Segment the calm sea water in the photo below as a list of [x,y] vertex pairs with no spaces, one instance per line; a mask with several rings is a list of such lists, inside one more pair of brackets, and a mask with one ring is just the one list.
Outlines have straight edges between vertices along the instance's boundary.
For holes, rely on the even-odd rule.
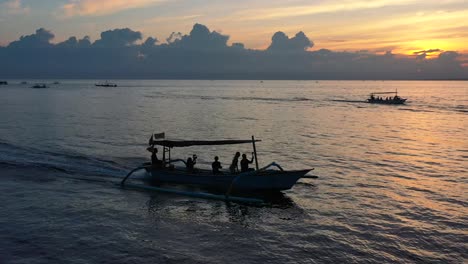
[[[95,87],[91,80],[63,80],[47,89],[32,89],[16,80],[10,80],[8,86],[0,86],[0,191],[0,263],[355,263],[368,262],[391,263],[466,263],[468,259],[468,132],[468,82],[392,81],[157,81],[138,80],[119,81],[116,88]],[[122,190],[115,185],[130,169],[149,159],[145,148],[150,134],[164,131],[169,139],[248,139],[253,135],[262,140],[257,146],[260,166],[275,161],[287,169],[313,168],[319,179],[304,179],[272,204],[258,207],[156,193]],[[216,154],[226,169],[235,151],[251,153],[250,145],[174,149],[172,155],[183,158],[197,153],[200,167],[208,167]],[[409,102],[400,106],[362,104],[370,92],[395,91]]]

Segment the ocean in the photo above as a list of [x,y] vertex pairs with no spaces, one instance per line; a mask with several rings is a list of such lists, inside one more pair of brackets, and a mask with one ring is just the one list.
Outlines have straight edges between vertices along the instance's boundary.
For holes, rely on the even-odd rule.
[[[467,263],[468,257],[468,81],[268,81],[150,80],[118,80],[118,87],[94,87],[99,80],[27,80],[29,84],[21,84],[22,80],[8,80],[9,85],[0,86],[0,246],[0,263]],[[146,149],[151,134],[165,132],[167,139],[211,140],[220,139],[250,139],[252,135],[263,141],[256,143],[260,167],[274,161],[286,169],[315,168],[310,175],[317,175],[319,179],[301,179],[291,190],[285,191],[276,200],[261,206],[233,203],[119,188],[118,183],[132,169],[149,160],[150,156]],[[193,154],[198,156],[197,167],[208,169],[216,154],[226,169],[236,151],[250,155],[251,145],[175,148],[171,156],[185,159]],[[397,91],[401,97],[409,99],[405,105],[377,105],[364,102],[371,92]],[[30,89],[35,82],[48,82],[48,89]]]

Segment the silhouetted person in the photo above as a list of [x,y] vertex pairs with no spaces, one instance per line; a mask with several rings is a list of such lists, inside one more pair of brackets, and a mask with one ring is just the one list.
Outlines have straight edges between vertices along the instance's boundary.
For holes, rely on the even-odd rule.
[[194,171],[194,166],[196,163],[197,156],[196,155],[192,155],[194,156],[188,158],[186,163],[187,169],[188,172],[193,173]]
[[229,171],[233,174],[237,172],[239,172],[238,165],[238,160],[240,156],[240,152],[236,152],[236,153],[233,159],[229,169],[231,170]]
[[157,157],[156,153],[158,152],[157,148],[153,148],[151,158],[151,162],[152,166],[156,167],[160,167],[162,163]]
[[253,163],[254,158],[253,154],[255,153],[252,153],[252,157],[250,161],[247,159],[246,154],[242,154],[241,167],[241,172],[245,172],[249,171],[254,169],[249,169],[249,164],[252,163]]
[[215,160],[212,164],[212,170],[213,174],[221,174],[223,173],[219,170],[222,168],[221,163],[217,160],[219,159],[218,156],[215,156]]

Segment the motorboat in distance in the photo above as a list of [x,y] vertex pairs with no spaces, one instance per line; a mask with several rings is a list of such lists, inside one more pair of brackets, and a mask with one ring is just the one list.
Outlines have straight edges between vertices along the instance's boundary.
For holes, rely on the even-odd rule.
[[107,81],[103,83],[96,83],[95,86],[102,87],[117,87],[117,84],[108,82]]
[[40,89],[44,88],[48,88],[49,87],[45,84],[41,83],[38,83],[34,85],[30,88],[33,88]]
[[6,81],[0,81],[0,85],[8,85],[8,82]]
[[[397,91],[393,92],[381,92],[371,93],[368,99],[367,100],[368,103],[377,104],[385,104],[396,105],[400,105],[405,103],[407,99],[406,98],[402,98],[399,96]],[[384,98],[385,97],[375,96],[377,95],[381,95],[383,94],[389,94],[391,95]]]
[[[317,178],[317,176],[306,176],[313,168],[309,169],[295,170],[285,170],[279,165],[274,162],[260,169],[258,165],[255,143],[261,140],[255,140],[252,135],[252,140],[180,140],[176,141],[172,140],[154,140],[152,135],[149,144],[148,151],[152,152],[157,151],[156,146],[162,146],[162,160],[153,161],[152,163],[146,163],[130,172],[122,181],[122,187],[132,173],[141,169],[145,169],[150,177],[149,179],[152,184],[159,184],[163,183],[189,185],[193,185],[227,191],[227,192],[236,191],[245,193],[268,192],[276,192],[291,189],[300,178]],[[255,159],[255,170],[253,168],[243,172],[227,170],[219,172],[214,172],[211,170],[190,167],[184,159],[171,159],[171,149],[177,147],[204,146],[242,144],[251,143],[253,147],[253,151]],[[175,167],[174,163],[183,163],[183,166]]]

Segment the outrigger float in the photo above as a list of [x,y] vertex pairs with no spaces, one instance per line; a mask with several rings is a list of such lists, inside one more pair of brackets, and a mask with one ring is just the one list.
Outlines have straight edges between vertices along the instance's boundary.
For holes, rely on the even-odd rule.
[[[195,197],[239,202],[256,203],[263,203],[263,199],[250,198],[230,195],[234,192],[245,194],[249,196],[259,193],[272,193],[290,189],[294,186],[299,179],[304,178],[318,178],[317,176],[305,175],[314,169],[294,170],[285,170],[278,164],[273,162],[263,168],[259,168],[255,143],[261,140],[255,140],[253,135],[251,140],[153,140],[153,135],[150,140],[148,150],[151,151],[157,146],[162,146],[163,150],[162,157],[156,164],[146,163],[130,171],[121,182],[121,186],[140,189],[172,193]],[[255,162],[255,170],[239,173],[232,173],[229,171],[224,171],[219,174],[213,174],[212,170],[198,169],[189,172],[185,160],[171,158],[171,149],[177,147],[205,146],[242,144],[252,143]],[[196,192],[190,192],[164,188],[153,186],[164,183],[188,185],[194,185],[223,191],[224,195],[219,195],[210,193]],[[135,171],[144,170],[149,174],[151,185],[135,184],[125,183]],[[173,165],[176,163],[182,163],[184,167],[177,167]]]
[[[407,99],[399,97],[397,91],[393,92],[379,92],[371,93],[368,99],[367,100],[368,103],[377,104],[387,104],[398,105],[403,104],[405,103]],[[378,96],[376,98],[375,95],[380,95],[383,94],[391,94],[395,96],[391,96],[387,97],[384,99],[383,98]]]

